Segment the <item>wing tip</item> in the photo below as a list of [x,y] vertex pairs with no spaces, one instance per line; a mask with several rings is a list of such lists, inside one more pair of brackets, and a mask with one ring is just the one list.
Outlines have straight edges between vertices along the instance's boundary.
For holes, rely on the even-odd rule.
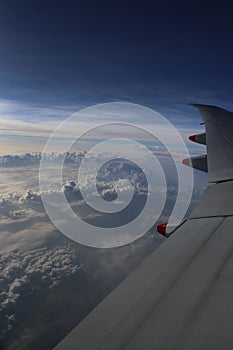
[[221,109],[220,107],[213,105],[204,104],[196,103],[189,103],[189,105],[199,109],[200,108],[214,108]]
[[223,111],[229,113],[229,111],[223,108],[219,107],[215,105],[204,104],[198,103],[191,103],[187,104],[194,107],[200,110],[205,110],[211,112],[211,111],[214,112],[219,112]]

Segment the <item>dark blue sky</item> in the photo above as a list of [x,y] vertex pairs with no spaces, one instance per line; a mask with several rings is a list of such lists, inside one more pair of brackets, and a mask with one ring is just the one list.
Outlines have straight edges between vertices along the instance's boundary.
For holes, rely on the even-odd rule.
[[89,105],[95,103],[121,100],[154,106],[181,108],[191,101],[218,104],[227,107],[232,105],[233,87],[233,26],[231,2],[220,1],[217,5],[212,2],[186,1],[127,2],[111,1],[50,1],[13,1],[1,1],[0,24],[0,98],[24,101],[43,105],[58,104],[63,105],[72,104]]

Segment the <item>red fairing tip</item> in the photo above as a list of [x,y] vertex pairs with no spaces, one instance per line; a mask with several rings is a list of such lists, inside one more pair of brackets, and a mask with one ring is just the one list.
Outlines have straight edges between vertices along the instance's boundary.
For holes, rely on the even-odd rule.
[[196,135],[190,135],[189,138],[189,140],[195,142],[196,140]]
[[182,160],[182,164],[189,166],[190,166],[190,158],[186,158]]
[[164,224],[161,224],[157,226],[157,230],[161,235],[166,236],[166,231],[167,223],[162,223]]

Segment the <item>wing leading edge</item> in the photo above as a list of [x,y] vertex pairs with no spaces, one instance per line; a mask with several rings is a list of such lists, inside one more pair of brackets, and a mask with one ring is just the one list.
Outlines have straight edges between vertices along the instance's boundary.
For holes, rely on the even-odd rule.
[[206,125],[207,156],[209,176],[209,180],[215,184],[209,185],[199,203],[188,220],[181,225],[170,238],[153,253],[134,271],[76,327],[56,346],[56,350],[84,349],[89,350],[132,350],[143,349],[152,350],[220,349],[229,350],[233,348],[233,208],[232,202],[233,186],[233,154],[232,141],[233,135],[230,131],[233,126],[233,114],[214,106],[194,105],[200,110]]

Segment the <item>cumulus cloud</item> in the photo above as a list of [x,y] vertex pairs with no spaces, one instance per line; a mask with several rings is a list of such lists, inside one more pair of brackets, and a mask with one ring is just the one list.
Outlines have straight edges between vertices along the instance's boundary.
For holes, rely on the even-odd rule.
[[13,219],[19,219],[24,217],[27,216],[27,211],[25,210],[12,210],[10,211],[9,212],[9,217]]
[[76,252],[68,244],[51,249],[43,248],[37,249],[22,253],[22,252],[15,250],[8,253],[3,253],[0,257],[0,284],[1,288],[0,297],[1,302],[0,309],[0,314],[2,329],[0,336],[2,338],[8,334],[12,329],[15,323],[20,320],[20,311],[22,301],[27,299],[27,297],[32,296],[38,293],[46,293],[47,290],[52,289],[61,283],[61,280],[68,279],[74,275],[80,270],[84,271],[86,267],[77,264]]
[[[32,153],[18,154],[8,154],[0,156],[0,166],[3,167],[23,167],[29,165],[39,164],[40,161],[42,157],[42,153],[40,152],[30,152]],[[83,151],[76,151],[72,152],[58,153],[56,152],[48,154],[44,154],[43,157],[52,163],[55,163],[65,156],[65,163],[80,163],[84,156],[85,156],[85,152]]]
[[34,164],[39,162],[41,158],[41,153],[37,152],[32,152],[34,153],[28,153],[21,155],[4,155],[0,157],[0,165],[3,166],[24,166],[30,164]]
[[75,182],[73,181],[68,181],[63,185],[63,189],[64,193],[68,194],[70,193],[74,193],[78,191],[79,191],[79,189]]
[[[78,212],[83,219],[88,216],[92,218],[96,217],[96,213],[91,212],[88,208],[84,206],[80,190],[85,189],[89,196],[95,195],[96,189],[101,197],[109,201],[116,200],[120,191],[126,192],[132,189],[124,179],[129,180],[134,189],[134,196],[133,200],[138,199],[143,199],[147,196],[148,190],[147,180],[142,170],[134,163],[121,159],[117,159],[107,162],[100,170],[97,175],[90,172],[85,183],[80,184],[72,179],[77,177],[77,169],[71,165],[74,163],[79,163],[84,156],[84,152],[74,152],[66,154],[68,160],[64,169],[64,183],[61,189],[56,183],[56,169],[51,174],[52,181],[49,179],[47,187],[45,179],[45,189],[43,189],[48,197],[56,191],[63,191],[70,202],[75,203]],[[10,192],[0,196],[0,218],[7,220],[12,220],[19,222],[25,220],[26,225],[26,218],[33,218],[34,222],[37,217],[37,222],[42,221],[42,216],[46,216],[41,199],[41,192],[37,186],[21,191]],[[176,174],[174,170],[174,165],[166,165],[167,181],[167,193],[170,201],[169,207],[171,207],[177,195]],[[195,197],[198,197],[203,190],[205,184],[196,190]],[[62,155],[58,154],[47,155],[53,161]],[[7,169],[10,176],[15,173],[15,170]],[[53,189],[50,188],[51,182],[54,187]],[[40,158],[37,153],[36,159]],[[28,159],[34,158],[32,157],[25,157]],[[159,187],[155,189],[159,192]],[[29,178],[31,174],[29,170]],[[185,191],[184,187],[181,191]],[[27,179],[27,172],[25,178]]]
[[34,191],[30,189],[26,190],[19,198],[19,202],[21,202],[32,201],[32,200],[36,201],[40,200],[40,192],[38,191]]
[[[96,174],[90,173],[86,183],[78,184],[71,179],[65,181],[62,189],[67,196],[77,194],[79,194],[79,189],[85,187],[87,188],[90,194],[98,188],[100,194],[103,198],[116,197],[115,185],[121,179],[129,179],[135,188],[135,192],[142,194],[146,194],[147,183],[144,175],[141,169],[129,161],[123,160],[114,160],[109,162],[101,168],[96,179]],[[32,154],[16,155],[7,155],[0,157],[0,166],[5,167],[9,167],[9,172],[11,176],[16,171],[10,168],[13,167],[23,167],[26,165],[39,165],[41,158],[41,153],[30,153]],[[15,191],[13,192],[10,191],[10,186],[8,186],[8,193],[1,197],[1,201],[5,200],[17,200],[22,203],[32,201],[40,201],[40,193],[37,182],[37,189],[34,185],[32,189],[25,189],[24,193]],[[82,151],[76,151],[74,152],[67,152],[65,158],[64,173],[65,177],[72,175],[75,177],[77,176],[77,168],[71,170],[72,164],[75,163],[78,167],[86,153]],[[64,154],[53,153],[45,155],[51,165],[55,164]],[[47,194],[52,190],[57,189],[56,184],[56,169],[51,169],[51,176],[54,188],[54,189],[48,189]],[[26,183],[31,177],[31,168],[30,166],[26,172],[21,174],[21,181],[23,176]],[[121,186],[121,189],[126,191],[128,187]],[[51,186],[51,180],[47,183]],[[12,184],[12,188],[18,188]],[[46,189],[46,180],[44,186]],[[19,190],[22,184],[19,184]],[[39,169],[37,168],[37,174]]]

